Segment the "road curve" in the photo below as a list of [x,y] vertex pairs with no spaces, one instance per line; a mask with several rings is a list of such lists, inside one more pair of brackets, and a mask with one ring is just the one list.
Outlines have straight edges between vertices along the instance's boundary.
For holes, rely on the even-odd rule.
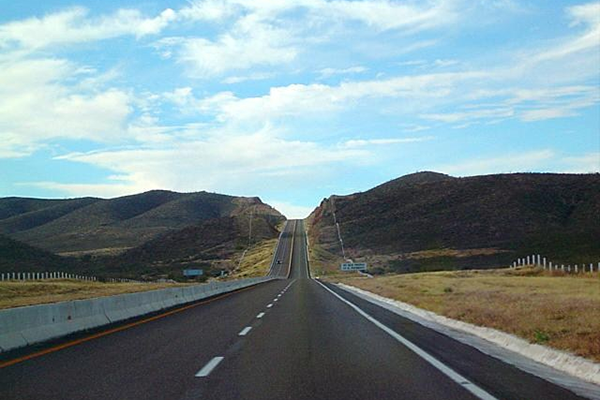
[[[329,285],[311,279],[303,223],[298,220],[287,222],[275,257],[283,262],[273,264],[269,274],[285,278],[198,303],[195,307],[105,336],[43,355],[0,369],[0,398],[7,399],[292,399],[545,399],[567,400],[581,398],[568,391],[482,353],[472,348]],[[42,349],[51,350],[57,347],[56,342],[2,356],[15,358]],[[401,342],[394,334],[402,337],[414,347]]]

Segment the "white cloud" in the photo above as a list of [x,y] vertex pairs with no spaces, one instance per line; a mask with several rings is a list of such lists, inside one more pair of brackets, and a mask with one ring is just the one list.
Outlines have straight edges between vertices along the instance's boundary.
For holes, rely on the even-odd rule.
[[521,172],[535,171],[549,164],[549,161],[556,157],[556,153],[552,150],[548,149],[517,153],[509,154],[487,158],[483,157],[469,160],[453,164],[441,165],[435,168],[446,173],[458,176],[466,176],[488,174],[498,173]]
[[158,33],[177,17],[172,9],[167,9],[154,18],[144,18],[138,10],[121,9],[113,14],[96,18],[89,18],[87,8],[77,7],[47,15],[41,18],[33,17],[28,19],[6,23],[0,26],[0,48],[16,44],[22,47],[36,49],[50,46],[85,42],[112,38],[123,35],[133,35],[137,37]]
[[432,128],[429,126],[420,125],[416,124],[404,124],[406,125],[402,125],[402,130],[405,132],[410,132],[408,133],[414,132],[418,132],[428,130]]
[[[304,177],[314,177],[315,173],[330,165],[354,161],[368,156],[368,152],[358,149],[341,149],[336,146],[326,147],[307,141],[281,140],[271,128],[266,127],[261,131],[246,135],[236,134],[221,135],[215,134],[203,140],[181,141],[164,145],[159,148],[142,148],[84,153],[74,153],[58,157],[60,159],[83,163],[113,171],[116,176],[115,183],[105,183],[94,186],[75,184],[55,184],[54,188],[75,195],[106,192],[103,196],[118,192],[134,192],[158,187],[173,190],[212,190],[221,192],[254,194],[261,187],[270,188],[277,184],[283,190],[292,184],[287,178],[287,174],[296,175],[301,170]],[[45,182],[46,187],[52,183]]]
[[250,13],[263,20],[272,20],[291,11],[304,11],[309,19],[323,23],[335,21],[356,21],[378,30],[402,29],[419,30],[427,29],[452,23],[457,17],[458,13],[456,1],[444,0],[421,2],[400,3],[386,0],[368,0],[352,1],[300,0],[292,2],[263,0],[206,0],[192,2],[191,5],[181,10],[180,15],[186,19],[208,21],[220,20],[241,14]]
[[99,183],[89,184],[77,183],[73,184],[48,181],[36,182],[19,183],[18,186],[27,186],[41,188],[59,192],[74,197],[85,197],[89,196],[93,197],[112,198],[140,193],[148,190],[155,189],[155,187],[150,187],[134,182],[97,184]]
[[249,81],[255,81],[268,79],[273,77],[275,75],[272,73],[253,73],[243,76],[231,76],[226,78],[222,80],[222,83],[229,84],[236,84]]
[[[177,19],[185,21],[213,22],[219,34],[213,39],[207,37],[165,38],[158,41],[156,45],[166,59],[176,54],[178,61],[186,65],[190,76],[203,79],[226,74],[232,71],[246,70],[258,66],[276,66],[290,64],[312,43],[327,42],[334,33],[341,34],[351,30],[349,26],[359,23],[379,32],[393,30],[398,30],[411,33],[447,25],[456,20],[458,14],[455,0],[440,0],[421,3],[400,3],[384,0],[341,1],[305,0],[291,2],[247,0],[198,0],[177,11]],[[430,45],[432,41],[403,46],[403,51],[410,51],[409,47],[419,48]]]
[[564,169],[561,170],[565,172],[580,173],[596,173],[600,172],[600,151],[596,152],[592,152],[581,155],[576,157],[570,156],[562,158],[562,164],[564,165]]
[[297,84],[281,87],[273,87],[269,90],[269,94],[259,97],[239,98],[230,92],[222,92],[199,101],[200,109],[205,112],[214,113],[220,121],[244,121],[253,120],[263,121],[281,117],[300,116],[335,112],[350,108],[357,102],[363,102],[372,99],[393,98],[409,99],[413,102],[417,99],[443,99],[451,93],[458,83],[468,80],[484,77],[485,73],[471,72],[465,73],[452,73],[405,76],[381,80],[344,82],[336,86],[332,86],[321,84]]
[[379,145],[388,145],[410,143],[428,141],[434,138],[430,136],[428,137],[420,137],[398,138],[369,139],[359,139],[349,140],[343,143],[342,142],[342,147],[351,148],[355,148],[368,146]]
[[354,67],[342,68],[325,68],[318,71],[320,75],[320,79],[328,78],[334,75],[338,75],[357,74],[365,72],[369,69],[362,66],[352,66]]
[[198,78],[207,78],[220,75],[230,71],[245,70],[255,66],[274,65],[289,63],[296,58],[298,51],[291,43],[286,31],[261,24],[256,24],[251,28],[224,34],[214,41],[203,38],[191,38],[185,40],[178,51],[178,60],[188,66],[190,76]]
[[456,65],[460,63],[459,62],[458,60],[448,59],[437,59],[433,62],[434,66],[438,67],[443,68]]
[[494,118],[494,119],[503,118],[511,118],[514,114],[514,109],[506,107],[500,107],[502,108],[484,109],[463,111],[448,113],[442,113],[422,114],[421,117],[425,119],[449,123],[455,123],[470,120],[474,120]]
[[266,199],[265,202],[273,207],[279,211],[289,219],[303,219],[307,217],[312,212],[314,208],[312,207],[301,206],[287,202],[275,200],[270,200]]
[[0,155],[9,156],[22,156],[30,153],[51,139],[85,139],[99,142],[122,141],[126,120],[132,111],[130,95],[122,90],[110,89],[102,90],[97,87],[92,90],[81,90],[75,85],[68,85],[63,82],[83,74],[81,70],[67,61],[55,59],[37,59],[0,62],[0,133],[3,139],[0,143]]

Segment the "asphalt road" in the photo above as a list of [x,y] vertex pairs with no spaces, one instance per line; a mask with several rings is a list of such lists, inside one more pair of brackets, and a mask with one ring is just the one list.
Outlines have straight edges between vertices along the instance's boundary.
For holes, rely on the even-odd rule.
[[[275,257],[283,262],[272,265],[271,274],[289,278],[274,281],[202,302],[191,308],[108,335],[58,350],[55,342],[43,346],[48,353],[0,369],[0,399],[342,399],[475,399],[479,398],[564,400],[580,398],[570,392],[484,354],[470,347],[410,321],[329,285],[310,279],[303,225],[301,221],[289,221],[283,234]],[[26,349],[12,358],[41,349]]]

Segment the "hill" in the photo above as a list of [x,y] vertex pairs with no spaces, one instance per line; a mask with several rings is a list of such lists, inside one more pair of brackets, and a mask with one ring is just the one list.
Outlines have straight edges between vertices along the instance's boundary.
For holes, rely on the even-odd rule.
[[14,240],[1,234],[0,236],[0,272],[52,272],[56,271],[71,272],[79,270],[80,265],[78,260],[58,256],[54,254]]
[[265,215],[275,220],[283,219],[281,214],[257,198],[244,198],[204,192],[190,193],[179,193],[161,190],[155,190],[140,194],[110,199],[86,198],[79,199],[53,200],[21,198],[12,197],[0,199],[0,234],[8,235],[14,239],[57,253],[63,253],[71,255],[92,254],[115,254],[142,244],[168,232],[173,232],[209,219],[253,213]]
[[176,277],[180,275],[182,270],[188,268],[202,268],[207,275],[215,275],[222,271],[229,272],[234,270],[244,250],[264,240],[277,238],[279,232],[274,225],[281,220],[275,220],[264,214],[252,215],[239,215],[214,218],[203,221],[198,224],[163,234],[137,247],[130,249],[115,257],[103,257],[93,260],[101,272],[106,275],[110,275],[117,271],[122,274],[150,277],[165,276]]
[[413,271],[506,265],[517,257],[535,253],[540,253],[554,260],[572,263],[594,262],[600,259],[600,185],[600,174],[507,174],[454,178],[446,175],[426,172],[405,176],[376,187],[368,191],[347,196],[333,196],[323,200],[310,216],[308,224],[312,241],[323,251],[341,257],[341,250],[334,222],[334,212],[347,252],[346,257],[367,259],[382,271]]

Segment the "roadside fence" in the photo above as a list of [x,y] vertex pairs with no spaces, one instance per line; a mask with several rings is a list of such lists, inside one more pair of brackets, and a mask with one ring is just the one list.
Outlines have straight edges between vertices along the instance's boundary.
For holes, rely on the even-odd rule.
[[541,267],[545,270],[552,271],[560,271],[566,273],[586,273],[600,272],[600,261],[595,266],[594,263],[584,264],[573,264],[575,265],[567,264],[568,265],[555,263],[542,256],[538,255],[532,255],[521,258],[518,259],[511,264],[510,268],[515,268],[519,266],[528,266]]
[[131,279],[119,278],[101,278],[94,276],[89,276],[59,272],[10,272],[6,273],[0,273],[0,281],[27,281],[50,280],[62,280],[67,279],[85,281],[96,281],[116,283],[144,283],[146,282]]

